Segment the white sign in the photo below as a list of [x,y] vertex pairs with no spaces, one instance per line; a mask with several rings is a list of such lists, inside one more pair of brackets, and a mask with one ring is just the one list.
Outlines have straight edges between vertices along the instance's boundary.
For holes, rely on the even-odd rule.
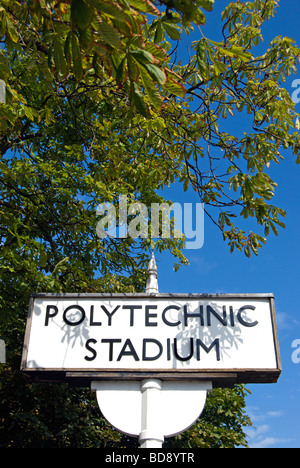
[[32,296],[23,352],[22,369],[27,373],[52,377],[50,373],[63,373],[64,377],[84,377],[92,381],[96,376],[121,377],[130,373],[132,377],[151,375],[174,378],[211,376],[211,380],[227,380],[235,382],[276,382],[281,370],[274,307],[273,295],[185,295],[157,294],[153,296],[138,294],[129,295],[73,294],[36,294]]

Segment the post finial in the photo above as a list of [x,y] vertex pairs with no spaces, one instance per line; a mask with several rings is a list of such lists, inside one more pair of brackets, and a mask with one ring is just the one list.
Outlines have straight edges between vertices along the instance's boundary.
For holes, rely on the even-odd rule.
[[157,278],[158,274],[157,273],[157,267],[154,252],[152,252],[151,258],[149,263],[147,272],[148,276],[146,286],[146,293],[149,294],[155,294],[159,292],[158,289],[158,282]]

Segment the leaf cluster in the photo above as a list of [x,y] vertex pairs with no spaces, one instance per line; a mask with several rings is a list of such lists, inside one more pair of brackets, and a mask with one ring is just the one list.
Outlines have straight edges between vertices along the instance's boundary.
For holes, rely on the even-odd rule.
[[[157,110],[161,107],[163,97],[161,87],[180,97],[184,97],[185,90],[180,77],[173,73],[168,66],[168,56],[165,49],[165,33],[172,39],[180,39],[182,20],[187,26],[194,22],[199,23],[200,5],[211,11],[212,0],[192,2],[156,2],[167,6],[165,16],[151,0],[113,1],[91,0],[76,0],[60,2],[45,0],[33,0],[28,2],[18,1],[4,1],[0,11],[0,33],[8,49],[21,49],[25,51],[36,52],[38,59],[47,64],[47,76],[55,79],[56,83],[65,83],[72,74],[78,83],[87,75],[96,78],[104,72],[108,77],[112,77],[120,87],[125,87],[132,105],[141,115],[149,116],[149,104]],[[148,15],[156,20],[148,22]],[[202,23],[206,18],[201,12]],[[148,99],[143,98],[145,93]]]
[[[295,106],[284,85],[287,77],[296,72],[299,59],[299,49],[292,39],[285,37],[275,37],[263,55],[255,55],[255,49],[262,41],[262,25],[275,15],[278,5],[276,1],[231,2],[223,12],[223,41],[219,42],[203,37],[193,43],[194,55],[184,69],[184,74],[187,97],[193,104],[194,112],[176,121],[184,134],[187,175],[190,184],[206,205],[207,214],[220,229],[232,252],[236,248],[249,256],[257,253],[271,231],[278,236],[278,227],[284,227],[285,210],[272,204],[277,186],[271,175],[272,167],[284,158],[284,153],[288,148],[295,156],[296,163],[300,162],[299,149],[298,115],[295,111]],[[256,232],[245,230],[246,223],[242,223],[242,227],[237,226],[237,219],[254,220],[263,228]],[[241,118],[248,125],[244,131],[240,125]],[[186,189],[189,182],[185,181]]]
[[215,389],[208,396],[204,411],[196,423],[185,433],[166,442],[166,447],[181,447],[183,443],[185,447],[192,448],[223,448],[248,447],[246,429],[252,426],[251,420],[247,415],[245,409],[245,399],[251,392],[242,385],[237,385],[230,389]]

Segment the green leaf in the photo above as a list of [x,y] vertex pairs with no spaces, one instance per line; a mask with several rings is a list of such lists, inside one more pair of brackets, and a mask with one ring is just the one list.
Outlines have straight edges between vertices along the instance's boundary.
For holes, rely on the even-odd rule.
[[47,261],[47,255],[45,251],[43,249],[40,253],[39,258],[39,264],[43,269],[46,265]]
[[270,226],[268,220],[265,224],[265,236],[268,236],[270,231],[269,227],[270,229]]
[[155,60],[154,55],[149,52],[148,51],[143,49],[139,49],[139,50],[132,51],[131,54],[134,58],[143,64],[144,63],[153,63]]
[[135,106],[135,107],[139,113],[140,114],[146,118],[148,118],[149,114],[149,111],[143,97],[143,94],[139,86],[135,83],[131,83],[131,99]]
[[132,54],[128,54],[127,59],[128,72],[130,80],[133,81],[137,81],[139,76],[139,68],[137,64],[133,58],[132,59]]
[[198,0],[199,5],[202,9],[203,8],[208,11],[212,11],[213,9],[214,4],[214,0]]
[[197,54],[197,60],[198,68],[201,74],[201,76],[205,78],[207,75],[207,44],[206,39],[203,38],[198,42],[196,50]]
[[160,94],[156,88],[150,76],[145,69],[141,70],[141,79],[147,95],[151,103],[154,107],[156,109],[160,109],[161,107],[162,102],[162,98]]
[[130,5],[139,11],[141,11],[147,13],[151,13],[156,16],[160,16],[160,12],[150,0],[129,0]]
[[73,21],[78,27],[79,28],[83,30],[86,30],[90,23],[92,19],[92,12],[89,7],[85,2],[84,0],[72,0],[71,9],[71,17]]
[[116,49],[121,49],[121,41],[118,33],[116,29],[111,25],[110,24],[103,21],[103,22],[99,23],[98,28],[100,34],[105,43],[109,44],[112,47]]
[[213,65],[215,70],[215,72],[217,76],[224,72],[226,69],[226,65],[222,62],[219,60],[214,59],[213,61]]
[[278,230],[275,225],[272,221],[270,221],[270,225],[273,232],[277,237],[279,234]]
[[126,61],[126,57],[124,57],[117,68],[116,73],[116,80],[118,84],[121,84],[125,82],[126,76],[126,66],[125,68]]
[[73,31],[71,41],[72,47],[73,65],[74,63],[75,76],[78,82],[82,77],[83,71],[82,67],[81,50],[80,52],[79,41],[77,36]]
[[164,38],[164,34],[163,27],[161,21],[157,21],[157,24],[155,32],[154,41],[157,45],[157,43],[163,42]]
[[7,74],[11,73],[10,72],[9,62],[7,58],[5,56],[1,50],[0,51],[0,77],[3,79],[5,79]]
[[192,20],[195,24],[200,25],[204,25],[206,22],[206,18],[204,14],[200,9],[196,10],[192,18]]
[[181,38],[181,34],[180,31],[177,26],[171,23],[166,21],[162,21],[162,24],[169,37],[173,40],[178,40]]
[[63,272],[67,269],[70,259],[69,257],[66,257],[59,262],[58,262],[53,271],[53,274]]
[[180,83],[168,77],[168,79],[164,86],[164,88],[168,90],[171,94],[173,94],[178,97],[183,98],[185,97],[186,93],[186,88]]
[[143,65],[147,70],[152,77],[160,84],[162,85],[166,83],[167,77],[164,71],[165,70],[163,70],[157,66],[149,63],[150,64],[143,64]]
[[0,23],[0,37],[4,36],[6,29],[7,25],[6,20],[6,13],[2,6],[0,11],[1,17],[2,17]]
[[243,48],[241,47],[235,46],[233,46],[229,49],[231,50],[223,49],[225,54],[229,52],[233,53],[236,57],[240,58],[242,61],[247,62],[252,58],[252,54],[249,52],[245,52]]
[[19,36],[17,31],[14,26],[13,22],[7,17],[6,18],[6,29],[10,39],[14,42],[17,43],[19,39]]
[[86,2],[87,3],[107,16],[120,22],[125,22],[129,19],[123,10],[117,3],[113,2],[108,3],[108,2],[100,0],[85,0]]
[[66,60],[67,64],[70,65],[71,65],[71,37],[73,33],[71,32],[70,31],[66,38],[64,48],[64,53]]
[[247,245],[244,249],[244,251],[245,255],[249,258],[251,257],[251,253],[249,245],[248,247]]
[[184,181],[184,184],[183,187],[185,193],[188,189],[189,185],[189,180],[187,177]]
[[150,42],[146,44],[146,48],[149,53],[157,60],[159,61],[163,60],[162,61],[168,60],[168,56],[166,51],[164,48],[157,45],[152,42]]
[[39,120],[39,116],[38,112],[34,109],[28,106],[24,106],[24,113],[27,118],[32,121]]
[[223,54],[229,57],[234,58],[234,57],[238,58],[244,62],[248,62],[252,57],[252,54],[249,52],[245,52],[243,47],[238,46],[234,46],[234,45],[229,48],[224,48],[223,44],[214,41],[209,39],[207,39],[210,43],[217,47],[218,50]]
[[59,79],[63,79],[65,77],[66,73],[66,63],[62,45],[61,44],[57,36],[58,35],[54,35],[54,39],[53,43],[54,49],[54,60],[58,77]]
[[[131,55],[137,63],[146,69],[149,74],[160,84],[162,85],[166,83],[167,78],[166,73],[159,67],[153,63],[155,59],[153,55],[147,51],[140,49],[142,50],[134,51],[131,54]],[[141,68],[140,66],[138,67]]]

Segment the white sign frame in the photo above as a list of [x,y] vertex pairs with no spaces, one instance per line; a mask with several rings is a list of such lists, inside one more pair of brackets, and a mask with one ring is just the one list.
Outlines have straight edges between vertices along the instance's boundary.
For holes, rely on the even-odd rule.
[[[193,380],[212,381],[214,386],[230,386],[236,383],[276,383],[281,373],[281,364],[273,294],[83,294],[52,294],[36,293],[31,295],[22,356],[21,370],[32,379],[40,381],[68,381],[80,385],[89,386],[92,380],[140,380],[150,378],[169,380]],[[104,362],[99,366],[99,355]]]

